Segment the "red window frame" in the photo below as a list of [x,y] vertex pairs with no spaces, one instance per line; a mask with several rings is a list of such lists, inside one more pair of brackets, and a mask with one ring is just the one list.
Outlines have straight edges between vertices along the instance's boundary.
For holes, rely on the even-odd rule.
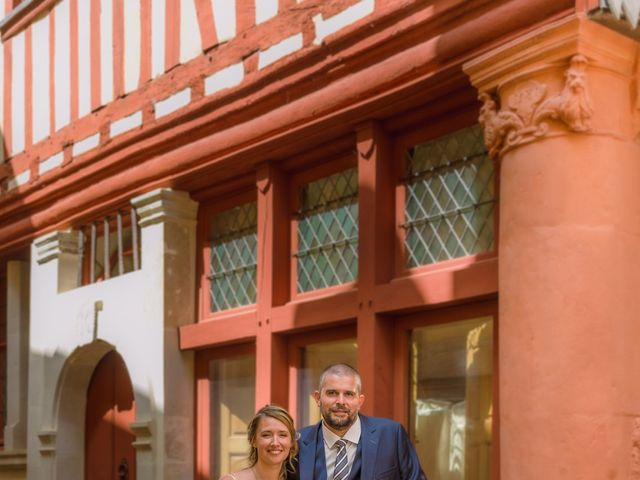
[[254,316],[256,311],[256,303],[218,312],[212,312],[210,297],[211,282],[208,277],[211,259],[211,248],[209,235],[212,217],[217,214],[244,204],[257,201],[257,194],[255,189],[247,190],[231,196],[207,202],[202,208],[198,225],[198,240],[199,246],[198,251],[202,253],[198,267],[199,288],[198,315],[199,321],[209,321],[224,318],[230,315],[247,315]]
[[298,225],[297,212],[300,207],[300,198],[299,194],[300,188],[307,184],[351,168],[357,168],[357,157],[351,153],[308,169],[291,177],[289,195],[290,193],[289,201],[291,218],[290,243],[291,247],[290,258],[290,276],[291,280],[290,291],[290,296],[291,300],[303,300],[345,291],[354,290],[357,283],[357,278],[353,281],[337,285],[305,292],[297,292],[297,263],[295,255],[298,249],[298,241],[297,234]]
[[457,268],[467,266],[488,259],[497,258],[498,254],[499,210],[498,196],[499,188],[499,164],[494,163],[494,175],[496,198],[493,221],[494,225],[494,235],[493,250],[463,257],[456,258],[431,264],[407,268],[406,263],[407,252],[405,246],[406,230],[400,227],[406,220],[404,212],[405,202],[405,186],[402,180],[406,175],[406,168],[405,151],[409,148],[418,144],[427,142],[477,124],[477,112],[473,109],[448,118],[440,122],[429,122],[416,128],[410,129],[395,137],[393,144],[393,153],[396,182],[396,222],[395,271],[395,277],[404,277],[416,274],[449,268]]
[[412,330],[417,328],[459,321],[484,316],[493,316],[493,384],[492,399],[493,403],[492,426],[491,479],[499,479],[500,450],[499,421],[500,416],[499,393],[499,325],[498,305],[497,298],[493,298],[448,307],[411,313],[396,318],[395,325],[394,340],[396,353],[394,367],[394,418],[408,427],[410,421],[409,414],[410,364],[409,339]]
[[241,343],[243,344],[230,345],[212,349],[196,351],[195,367],[196,426],[195,430],[196,444],[196,480],[209,480],[211,473],[210,453],[211,449],[211,402],[210,394],[211,384],[209,367],[212,360],[250,355],[255,355],[255,343]]

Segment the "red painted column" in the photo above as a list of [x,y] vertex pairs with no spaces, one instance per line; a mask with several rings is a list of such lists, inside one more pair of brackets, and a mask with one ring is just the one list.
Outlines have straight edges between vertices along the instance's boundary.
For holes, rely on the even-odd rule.
[[272,332],[272,307],[284,304],[288,300],[289,282],[289,226],[287,184],[286,176],[271,165],[265,165],[257,171],[258,206],[258,254],[257,293],[256,370],[256,410],[269,403],[273,403],[286,407],[288,400],[288,370],[286,340],[283,336]]
[[388,253],[393,251],[395,226],[394,221],[394,188],[391,152],[388,137],[380,125],[372,122],[361,127],[357,133],[359,189],[359,250],[357,339],[358,343],[358,366],[363,382],[363,392],[367,398],[362,410],[368,414],[380,416],[393,417],[393,328],[390,319],[376,313],[374,302],[376,285],[388,282],[392,277],[394,257]]
[[640,355],[637,343],[640,336],[640,305],[637,300],[640,281],[640,202],[640,155],[637,100],[636,42],[582,17],[573,17],[543,28],[464,65],[483,102],[480,116],[489,150],[501,163],[499,268],[500,474],[502,479],[640,478]]

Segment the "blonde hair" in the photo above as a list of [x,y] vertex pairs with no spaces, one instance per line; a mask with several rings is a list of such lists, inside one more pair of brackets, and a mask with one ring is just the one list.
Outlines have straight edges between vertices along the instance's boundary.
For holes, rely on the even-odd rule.
[[250,468],[255,466],[258,460],[258,454],[257,449],[254,445],[256,438],[259,424],[261,419],[268,417],[274,418],[285,425],[291,437],[292,444],[287,459],[283,463],[280,475],[281,480],[286,478],[287,471],[294,473],[295,469],[296,458],[298,451],[298,443],[293,419],[285,409],[276,405],[266,405],[257,412],[249,424],[247,429],[248,439],[250,444],[249,461]]

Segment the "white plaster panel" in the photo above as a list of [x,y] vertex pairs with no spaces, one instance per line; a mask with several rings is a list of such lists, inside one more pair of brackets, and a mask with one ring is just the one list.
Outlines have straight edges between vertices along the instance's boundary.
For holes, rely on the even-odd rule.
[[[162,409],[164,405],[163,393],[164,371],[162,364],[164,337],[164,324],[163,279],[165,238],[164,225],[160,223],[142,229],[142,269],[100,282],[57,294],[58,261],[43,263],[32,262],[32,297],[31,308],[32,320],[31,351],[45,358],[55,355],[69,356],[77,347],[91,343],[96,337],[114,345],[125,360],[136,392],[144,392],[152,397],[156,407]],[[102,310],[96,313],[95,302],[102,302]]]
[[165,19],[166,11],[165,0],[152,0],[151,7],[151,59],[152,77],[156,77],[164,73],[165,65]]
[[202,42],[195,4],[195,0],[180,0],[180,62],[185,63],[199,55],[202,51]]
[[[136,392],[149,392],[150,385],[161,386],[163,371],[160,364],[163,343],[162,276],[157,269],[162,267],[161,259],[157,259],[157,249],[145,243],[143,251],[151,249],[149,256],[154,259],[141,269],[101,282],[57,293],[59,262],[54,260],[40,265],[32,261],[31,351],[43,358],[57,356],[68,357],[76,348],[90,343],[95,339],[101,339],[115,346],[125,360]],[[102,311],[96,311],[96,302],[102,302]],[[158,369],[149,368],[158,364]]]
[[98,146],[101,134],[97,133],[93,135],[85,138],[74,143],[72,150],[72,156],[78,156]]
[[78,111],[79,117],[83,117],[91,112],[91,21],[90,1],[82,0],[77,3],[78,25]]
[[124,82],[125,92],[128,93],[137,89],[140,80],[141,58],[141,33],[140,0],[128,0],[124,2]]
[[303,39],[302,32],[289,37],[274,45],[265,50],[259,52],[258,65],[258,69],[262,69],[271,64],[302,48],[303,44]]
[[276,16],[278,12],[278,0],[257,0],[255,4],[256,24],[259,24],[268,20]]
[[214,23],[216,31],[218,42],[222,43],[235,37],[236,33],[236,0],[211,0],[213,13]]
[[155,110],[155,117],[158,118],[165,116],[189,104],[191,100],[191,88],[187,88],[163,100],[156,102],[154,106]]
[[323,18],[322,14],[315,15],[313,18],[316,34],[313,44],[321,44],[325,37],[357,21],[374,12],[375,8],[375,0],[361,0],[361,1],[349,7],[343,11],[327,19]]
[[[193,354],[179,351],[177,326],[193,321],[195,305],[195,204],[184,194],[164,191],[150,207],[155,213],[164,212],[157,221],[147,222],[141,230],[141,269],[94,284],[59,292],[59,285],[77,276],[78,257],[68,248],[55,248],[59,255],[41,263],[39,252],[51,242],[59,241],[65,235],[44,236],[33,243],[31,259],[31,311],[29,417],[29,478],[51,478],[47,471],[63,472],[65,467],[74,467],[82,458],[82,438],[74,451],[68,444],[82,434],[82,414],[56,418],[54,404],[63,370],[71,355],[90,344],[92,349],[114,347],[124,360],[132,382],[136,399],[136,431],[143,432],[142,442],[150,441],[150,449],[140,448],[137,453],[139,478],[187,478],[193,471],[192,442],[186,441],[182,457],[177,459],[174,450],[175,440],[193,439]],[[64,379],[66,395],[64,405],[82,405],[87,380],[78,383],[77,374],[71,382],[73,391],[69,392],[69,380]],[[65,442],[56,446],[56,457],[49,457],[39,452],[43,437]],[[171,470],[179,473],[167,476],[163,472]],[[102,309],[95,308],[98,301]]]
[[241,83],[244,77],[244,67],[243,63],[238,63],[227,67],[205,78],[205,95],[209,95],[237,85]]
[[55,108],[54,116],[55,120],[55,131],[59,130],[70,123],[71,92],[71,87],[70,83],[71,71],[70,48],[70,4],[69,0],[63,0],[58,3],[54,9],[54,58],[55,98],[54,102]]
[[32,90],[33,100],[32,104],[33,134],[33,142],[35,143],[47,137],[50,133],[50,60],[51,56],[49,39],[50,31],[50,17],[47,15],[39,18],[32,25],[32,69],[33,73],[32,78],[33,86]]
[[12,178],[7,181],[7,190],[9,191],[20,186],[25,184],[29,181],[30,175],[30,170],[26,170]]
[[128,131],[141,125],[142,125],[142,112],[138,111],[128,116],[122,118],[118,120],[111,123],[110,128],[110,135],[112,138]]
[[40,175],[41,175],[61,165],[63,161],[64,157],[63,152],[58,152],[57,154],[53,155],[41,162],[38,167],[38,171]]
[[18,153],[24,150],[25,146],[25,68],[25,33],[21,32],[12,39],[12,63],[11,96],[12,139],[12,154]]
[[103,105],[109,103],[113,98],[113,81],[114,77],[113,40],[113,0],[100,0],[100,44],[101,76],[100,80],[101,90],[101,101]]

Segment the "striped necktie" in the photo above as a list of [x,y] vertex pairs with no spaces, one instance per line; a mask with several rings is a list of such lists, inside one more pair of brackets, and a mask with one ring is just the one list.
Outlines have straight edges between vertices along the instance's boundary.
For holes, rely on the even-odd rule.
[[334,447],[338,448],[338,450],[335,463],[333,480],[346,480],[350,471],[348,463],[346,448],[346,441],[341,439],[335,442]]

